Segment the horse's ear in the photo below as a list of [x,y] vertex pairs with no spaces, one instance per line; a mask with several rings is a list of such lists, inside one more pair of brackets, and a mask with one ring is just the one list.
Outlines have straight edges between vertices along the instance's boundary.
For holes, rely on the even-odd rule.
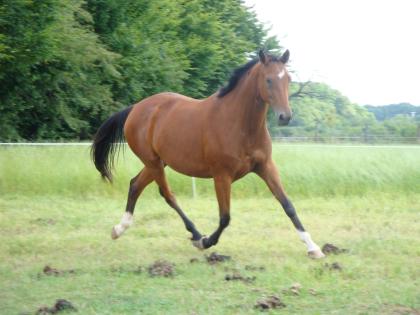
[[268,60],[266,53],[263,49],[260,49],[259,52],[259,58],[261,62],[261,63],[266,64]]
[[280,58],[280,61],[284,64],[286,64],[288,62],[290,55],[290,54],[289,50],[286,50]]

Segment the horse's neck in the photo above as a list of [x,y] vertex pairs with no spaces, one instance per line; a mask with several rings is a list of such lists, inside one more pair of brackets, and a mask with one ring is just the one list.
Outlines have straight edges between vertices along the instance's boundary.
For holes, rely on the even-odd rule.
[[231,117],[233,127],[236,127],[240,133],[244,135],[250,139],[266,135],[266,118],[268,107],[263,101],[258,92],[257,81],[258,70],[254,69],[232,92],[229,102],[225,105],[229,108],[229,113]]

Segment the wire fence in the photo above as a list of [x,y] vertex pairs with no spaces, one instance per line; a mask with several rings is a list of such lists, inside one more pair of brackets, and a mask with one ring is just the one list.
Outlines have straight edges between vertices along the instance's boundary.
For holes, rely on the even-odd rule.
[[[368,135],[366,136],[273,136],[272,138],[273,142],[286,144],[288,143],[297,144],[301,143],[332,144],[366,144],[374,145],[379,144],[383,145],[390,144],[407,144],[420,145],[420,137],[385,136],[372,136]],[[75,142],[55,142],[50,141],[46,142],[0,142],[0,146],[90,146],[92,142],[91,141]]]
[[385,136],[367,135],[363,136],[288,136],[272,137],[273,141],[283,143],[326,143],[341,144],[339,143],[347,144],[351,143],[358,144],[420,144],[420,137]]

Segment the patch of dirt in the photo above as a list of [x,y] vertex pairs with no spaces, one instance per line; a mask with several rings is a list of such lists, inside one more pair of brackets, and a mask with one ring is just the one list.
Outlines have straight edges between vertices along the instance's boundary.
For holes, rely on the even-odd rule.
[[396,315],[420,315],[420,310],[405,306],[401,305],[391,305],[385,304],[384,307],[383,314]]
[[42,226],[49,225],[55,225],[56,223],[56,221],[50,218],[39,218],[32,220],[29,222],[34,223],[40,225],[44,225]]
[[294,283],[288,288],[281,291],[286,294],[296,295],[300,295],[300,291],[302,287],[300,283]]
[[264,266],[260,266],[246,265],[245,268],[245,270],[250,271],[262,271],[260,272],[266,271],[266,268]]
[[231,257],[229,256],[219,254],[216,252],[214,252],[209,255],[210,256],[205,255],[205,257],[208,263],[212,265],[213,264],[217,264],[217,263],[226,261],[231,260]]
[[72,269],[68,270],[61,270],[54,268],[53,268],[48,265],[46,265],[43,269],[43,274],[51,276],[62,276],[68,274],[73,274],[76,272]]
[[45,306],[39,308],[35,314],[39,315],[54,314],[55,314],[62,311],[77,311],[77,310],[72,304],[72,303],[64,299],[57,299],[56,302],[53,307],[49,307]]
[[236,273],[230,274],[226,274],[225,276],[225,280],[228,281],[241,281],[245,283],[251,283],[255,281],[256,279],[256,277],[255,276],[249,277],[244,276],[237,272]]
[[337,262],[334,262],[330,264],[326,263],[325,262],[324,267],[330,270],[335,270],[340,271],[344,268]]
[[153,277],[157,276],[168,277],[172,277],[174,274],[174,264],[171,263],[164,260],[158,260],[148,267],[148,271],[149,275]]
[[339,254],[348,252],[348,249],[342,249],[330,243],[327,243],[322,246],[322,251],[325,255],[334,254]]
[[316,296],[314,295],[318,295],[318,293],[315,289],[311,288],[307,291],[310,293],[310,294]]
[[261,298],[263,299],[258,300],[254,307],[261,310],[265,310],[282,308],[286,307],[286,304],[281,301],[280,298],[274,295],[272,295],[265,298]]

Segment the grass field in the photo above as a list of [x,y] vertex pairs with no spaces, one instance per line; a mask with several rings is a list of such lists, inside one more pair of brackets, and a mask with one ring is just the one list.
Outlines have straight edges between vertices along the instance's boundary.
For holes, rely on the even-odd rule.
[[[56,299],[70,300],[81,314],[257,314],[261,312],[253,307],[258,299],[271,295],[279,296],[287,307],[267,312],[275,314],[420,314],[420,147],[364,147],[293,145],[275,145],[274,155],[286,188],[304,224],[319,244],[332,243],[349,251],[343,254],[327,256],[323,261],[310,261],[291,223],[257,177],[249,176],[234,185],[231,224],[214,250],[232,257],[230,261],[210,266],[203,257],[214,251],[201,252],[191,246],[182,222],[158,195],[155,184],[148,187],[137,205],[134,225],[117,242],[110,239],[110,228],[118,222],[123,212],[128,181],[139,169],[139,164],[128,151],[118,164],[115,184],[111,186],[101,182],[90,161],[88,147],[0,147],[0,314],[34,314],[40,306],[53,304]],[[211,233],[217,226],[217,206],[211,181],[197,180],[198,198],[191,199],[191,180],[169,171],[170,183],[184,209],[202,233]],[[146,268],[155,261],[163,259],[175,264],[173,277],[150,277]],[[225,276],[234,273],[256,278],[254,281],[226,281]],[[42,271],[46,265],[65,271],[74,270],[57,276],[44,275]],[[298,296],[284,290],[297,282],[302,286]],[[339,263],[341,270],[329,269],[332,263]],[[191,263],[191,258],[197,258],[199,262]]]

